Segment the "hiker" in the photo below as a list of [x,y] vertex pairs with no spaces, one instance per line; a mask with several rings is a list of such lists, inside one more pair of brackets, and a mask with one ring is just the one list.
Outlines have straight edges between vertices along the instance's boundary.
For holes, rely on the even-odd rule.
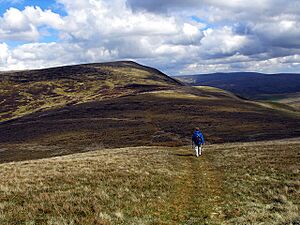
[[202,146],[204,143],[204,138],[202,133],[201,132],[199,128],[195,128],[194,135],[193,133],[192,140],[192,145],[195,150],[196,154],[197,157],[201,156],[202,152]]

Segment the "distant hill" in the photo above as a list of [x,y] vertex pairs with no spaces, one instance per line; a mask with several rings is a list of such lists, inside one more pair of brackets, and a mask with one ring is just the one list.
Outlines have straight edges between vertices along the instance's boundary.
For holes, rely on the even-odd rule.
[[247,72],[238,72],[234,73],[222,73],[206,74],[186,76],[181,76],[175,77],[185,83],[195,86],[210,86],[220,88],[234,93],[240,96],[251,99],[268,99],[272,95],[295,93],[300,92],[300,74],[266,74]]
[[102,148],[126,147],[135,146],[180,146],[190,144],[190,138],[194,126],[200,126],[208,143],[214,143],[240,141],[252,141],[296,137],[300,136],[300,117],[294,111],[280,105],[264,104],[244,100],[229,92],[219,89],[207,87],[200,87],[196,88],[188,86],[155,69],[140,65],[134,62],[123,61],[119,62],[78,65],[38,70],[10,72],[0,73],[0,162],[49,157],[87,151]]
[[107,63],[89,64],[59,67],[46,69],[11,72],[4,72],[0,73],[0,122],[15,118],[18,118],[31,113],[80,103],[132,94],[142,90],[154,90],[172,86],[181,85],[178,81],[168,76],[153,68],[146,67],[130,61],[119,61],[121,62]]

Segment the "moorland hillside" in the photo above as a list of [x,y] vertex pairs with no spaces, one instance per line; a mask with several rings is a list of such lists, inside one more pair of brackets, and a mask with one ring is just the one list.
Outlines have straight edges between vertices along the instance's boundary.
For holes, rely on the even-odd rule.
[[1,162],[48,157],[105,148],[137,146],[179,146],[190,144],[190,137],[194,126],[200,126],[203,131],[208,143],[219,143],[237,141],[251,141],[277,139],[295,137],[299,136],[300,119],[298,115],[288,109],[277,107],[272,107],[239,98],[235,95],[219,89],[204,87],[191,87],[169,77],[158,70],[140,65],[135,62],[119,62],[79,65],[29,71],[4,72],[0,74],[0,84],[1,88],[0,99],[1,104],[0,143],[0,155]]

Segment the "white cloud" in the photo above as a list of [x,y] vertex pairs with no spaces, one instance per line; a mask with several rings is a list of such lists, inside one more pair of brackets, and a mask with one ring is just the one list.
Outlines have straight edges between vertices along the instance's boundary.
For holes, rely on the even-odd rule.
[[74,2],[69,0],[61,0],[61,3],[65,4],[68,11],[68,16],[64,19],[67,25],[64,30],[70,37],[77,40],[90,40],[96,38],[102,40],[106,38],[113,39],[117,38],[117,39],[135,36],[148,36],[171,35],[175,35],[179,30],[176,22],[173,17],[166,17],[149,13],[142,13],[140,12],[134,13],[126,7],[125,1],[115,0],[108,2],[91,0],[87,2],[78,0]]
[[193,74],[217,72],[248,71],[261,72],[265,73],[288,72],[294,72],[300,70],[300,55],[286,56],[284,57],[270,58],[262,60],[254,60],[246,56],[239,55],[235,55],[225,59],[225,60],[221,59],[217,59],[201,60],[199,62],[188,64],[183,68],[179,74]]
[[61,29],[63,28],[65,24],[62,17],[58,14],[53,12],[50,10],[43,10],[39,7],[25,7],[25,8],[22,12],[25,17],[27,18],[28,22],[29,22],[36,26],[40,26],[45,25],[55,29]]
[[209,29],[204,32],[204,37],[201,41],[201,54],[202,56],[212,58],[210,57],[216,58],[233,55],[239,52],[239,50],[243,48],[248,42],[248,40],[246,36],[239,35],[234,33],[232,29],[228,27],[225,27],[221,29]]
[[273,18],[273,20],[269,22],[265,22],[258,24],[253,27],[253,31],[256,32],[257,36],[262,39],[263,42],[268,45],[277,47],[290,48],[300,48],[300,20],[298,21],[293,19],[276,17],[277,18]]
[[8,45],[4,43],[0,43],[0,69],[6,68],[4,67],[7,65],[7,61],[9,56],[9,52]]
[[64,26],[64,22],[61,17],[57,14],[49,10],[43,10],[38,7],[26,7],[23,11],[13,8],[8,9],[0,19],[0,40],[12,40],[33,41],[37,41],[41,35],[38,29],[42,26],[45,26],[56,29],[60,29]]
[[[269,71],[273,68],[278,70],[299,68],[297,62],[300,52],[300,5],[299,1],[267,0],[234,0],[230,1],[208,0],[154,0],[150,1],[132,0],[57,0],[64,8],[66,16],[62,16],[52,11],[30,6],[26,7],[22,11],[11,7],[0,19],[0,42],[20,40],[28,43],[12,47],[4,43],[0,45],[1,70],[15,68],[37,68],[85,62],[92,62],[125,59],[131,59],[157,67],[173,74],[199,72],[207,72],[237,70],[264,70]],[[51,35],[52,28],[60,36],[54,43],[38,43],[44,35]]]
[[252,1],[246,0],[232,0],[228,1],[212,0],[204,0],[202,1],[208,5],[219,8],[227,9],[239,12],[242,12],[246,10],[255,11],[264,11],[269,8],[272,4],[272,0],[250,0]]
[[34,69],[41,68],[50,67],[62,65],[66,65],[75,63],[90,62],[109,61],[114,59],[116,56],[116,52],[110,51],[104,48],[93,48],[87,49],[84,47],[77,44],[72,43],[66,43],[62,44],[52,42],[54,43],[39,43],[25,44],[11,50],[8,49],[6,44],[0,45],[0,59],[4,58],[3,59],[3,64],[5,65],[6,69],[0,66],[2,70],[36,68]]

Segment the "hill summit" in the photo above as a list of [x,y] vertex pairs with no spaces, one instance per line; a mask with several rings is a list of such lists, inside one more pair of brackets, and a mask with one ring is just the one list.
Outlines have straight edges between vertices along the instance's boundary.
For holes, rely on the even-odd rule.
[[72,104],[77,104],[90,101],[122,96],[148,90],[154,90],[174,86],[180,86],[181,83],[166,75],[156,69],[140,65],[131,61],[121,61],[115,62],[77,65],[60,67],[46,69],[9,72],[0,73],[0,85],[1,89],[0,102],[0,122],[19,117],[38,111],[43,111]]
[[208,87],[193,87],[187,86],[155,69],[132,62],[122,61],[118,62],[77,65],[38,70],[18,71],[1,73],[0,78],[1,91],[0,96],[0,150],[0,161],[10,161],[39,158],[89,151],[101,148],[109,148],[139,146],[180,146],[190,144],[190,137],[195,126],[200,126],[208,143],[217,143],[237,141],[253,141],[295,137],[299,136],[300,119],[298,114],[278,106],[268,105],[242,99],[229,92],[219,89]]

